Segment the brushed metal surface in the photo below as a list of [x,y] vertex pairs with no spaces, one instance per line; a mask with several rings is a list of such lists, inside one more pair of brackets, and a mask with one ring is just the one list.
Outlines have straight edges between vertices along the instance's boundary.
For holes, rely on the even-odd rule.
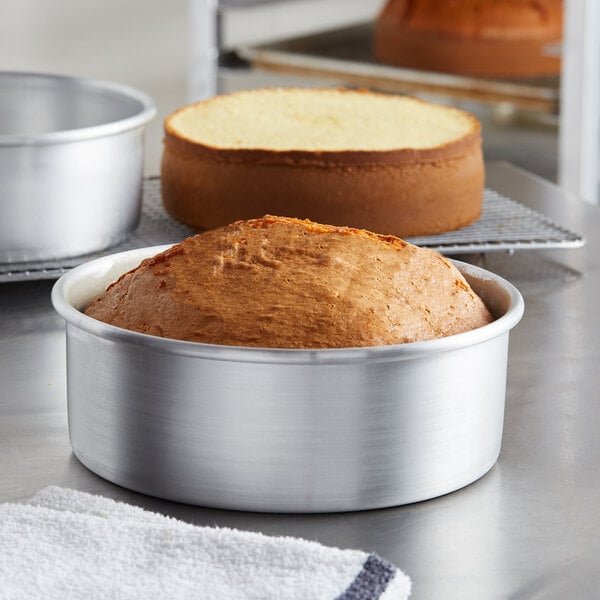
[[483,328],[438,340],[374,348],[319,350],[284,350],[229,347],[170,340],[127,331],[94,320],[78,311],[119,275],[165,247],[135,250],[91,261],[62,276],[52,290],[54,308],[67,320],[67,392],[70,441],[77,458],[94,472],[125,487],[159,497],[213,507],[276,512],[346,511],[398,505],[436,497],[467,485],[487,473],[498,457],[502,435],[509,331],[523,316],[523,299],[509,282],[474,266],[456,263],[498,318]]
[[144,127],[156,113],[152,100],[136,90],[118,84],[70,77],[25,73],[0,72],[0,229],[0,263],[60,258],[93,252],[117,243],[138,224],[141,205]]
[[600,435],[600,402],[595,401],[600,387],[600,359],[598,298],[600,294],[600,209],[575,200],[557,186],[504,162],[487,164],[488,185],[586,236],[587,245],[579,249],[487,254],[469,258],[516,284],[528,307],[519,325],[511,331],[503,441],[499,460],[484,477],[457,492],[420,503],[354,513],[302,514],[278,514],[214,509],[164,500],[128,490],[96,475],[73,456],[67,429],[65,323],[50,304],[51,281],[0,283],[0,502],[26,500],[46,485],[58,485],[108,497],[198,525],[228,527],[280,536],[296,536],[333,546],[373,551],[402,568],[413,579],[413,600],[592,599],[597,598],[600,585]]

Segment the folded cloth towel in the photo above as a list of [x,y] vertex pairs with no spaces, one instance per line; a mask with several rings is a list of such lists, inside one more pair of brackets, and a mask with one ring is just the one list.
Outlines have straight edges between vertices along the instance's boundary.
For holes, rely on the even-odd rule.
[[0,504],[0,599],[15,600],[35,598],[58,599],[190,598],[217,599],[297,599],[388,600],[409,598],[411,584],[409,578],[393,565],[375,555],[355,550],[344,550],[297,538],[277,537],[225,528],[199,527],[109,499],[59,487],[50,487],[40,492],[27,504]]

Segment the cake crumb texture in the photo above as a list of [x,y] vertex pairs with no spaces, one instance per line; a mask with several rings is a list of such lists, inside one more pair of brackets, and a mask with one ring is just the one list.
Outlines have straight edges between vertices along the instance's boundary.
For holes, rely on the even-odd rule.
[[259,90],[248,90],[224,95],[185,107],[174,113],[167,121],[167,131],[189,141],[215,148],[230,149],[264,149],[274,151],[311,151],[315,152],[414,149],[432,148],[452,142],[471,133],[476,125],[472,116],[463,111],[402,96],[324,88],[318,90],[297,88],[268,88]]

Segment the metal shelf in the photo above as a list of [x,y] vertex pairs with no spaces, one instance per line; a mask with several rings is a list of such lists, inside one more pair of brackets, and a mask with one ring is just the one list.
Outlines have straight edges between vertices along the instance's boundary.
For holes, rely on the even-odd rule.
[[559,77],[549,77],[534,79],[489,79],[402,68],[379,63],[372,56],[373,23],[361,25],[260,46],[246,46],[238,49],[238,55],[257,69],[310,78],[330,78],[343,85],[368,87],[396,93],[425,93],[460,99],[497,104],[506,103],[518,108],[554,115],[558,114],[559,92]]

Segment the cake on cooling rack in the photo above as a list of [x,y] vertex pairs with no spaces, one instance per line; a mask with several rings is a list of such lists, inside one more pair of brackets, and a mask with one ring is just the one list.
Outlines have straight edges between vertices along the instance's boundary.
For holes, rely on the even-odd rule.
[[239,219],[257,218],[270,213],[359,228],[403,237],[435,234],[468,225],[481,215],[484,175],[479,122],[468,112],[407,97],[349,90],[284,88],[245,91],[219,96],[180,109],[166,119],[161,179],[163,202],[168,213],[179,221],[198,229],[212,229]]

